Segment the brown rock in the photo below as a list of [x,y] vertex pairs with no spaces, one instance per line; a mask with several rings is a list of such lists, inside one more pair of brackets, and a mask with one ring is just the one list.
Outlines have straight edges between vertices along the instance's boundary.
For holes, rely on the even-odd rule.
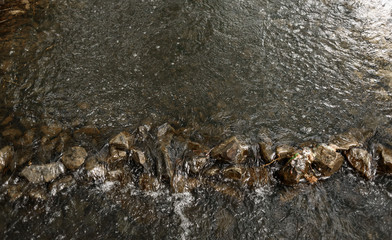
[[23,176],[33,183],[38,183],[49,182],[55,179],[63,173],[64,173],[65,169],[64,165],[60,162],[53,162],[55,163],[51,163],[40,165],[33,165],[25,167],[22,171],[21,174]]
[[132,149],[132,160],[136,163],[141,165],[147,170],[149,170],[149,167],[147,165],[147,158],[145,154],[141,151],[136,149]]
[[392,172],[392,150],[383,146],[382,146],[380,147],[379,148],[379,152],[381,153],[381,157],[379,167],[382,171],[391,174]]
[[139,179],[139,185],[140,189],[144,190],[145,191],[155,191],[159,190],[160,186],[159,182],[158,182],[157,178],[153,177],[148,174],[142,174]]
[[29,129],[31,130],[26,131],[22,138],[19,139],[17,143],[18,145],[22,146],[26,147],[24,146],[29,146],[33,144],[34,139],[35,135],[35,130],[33,129]]
[[84,162],[87,156],[87,152],[86,151],[83,147],[75,146],[65,152],[61,159],[61,160],[66,167],[71,170],[74,170],[80,167]]
[[181,174],[175,174],[173,178],[172,188],[174,192],[179,193],[189,192],[196,188],[200,185],[199,181],[195,178],[189,178]]
[[351,148],[347,153],[346,155],[349,162],[352,166],[364,176],[368,179],[372,179],[372,173],[371,164],[372,158],[370,154],[364,149],[358,148]]
[[86,126],[84,127],[83,127],[75,131],[74,134],[83,134],[91,136],[96,136],[100,134],[100,133],[99,129],[94,126]]
[[278,158],[282,159],[289,158],[293,156],[297,150],[297,149],[291,146],[287,145],[281,145],[276,148],[276,153],[278,157]]
[[249,146],[246,145],[240,142],[236,137],[233,137],[229,139],[222,143],[218,146],[212,149],[211,154],[210,154],[212,158],[232,163],[236,163],[235,164],[244,162],[246,158],[249,154]]
[[13,119],[13,115],[9,115],[11,116],[6,117],[1,123],[0,125],[3,126],[4,126],[10,123]]
[[11,163],[14,156],[14,151],[12,147],[10,146],[4,146],[0,151],[0,172],[4,170],[5,168],[10,166]]
[[259,143],[260,151],[262,159],[268,163],[272,161],[275,157],[276,154],[273,148],[273,145],[271,141],[264,141]]
[[191,172],[194,174],[199,174],[202,169],[206,166],[209,161],[210,160],[206,157],[200,156],[193,156],[191,160],[186,162],[186,168],[188,168],[190,172]]
[[312,153],[310,149],[305,149],[303,150],[298,152],[293,155],[285,165],[278,173],[283,183],[286,184],[290,185],[299,183],[302,178],[308,173],[310,166],[310,165],[314,159],[313,153]]
[[33,199],[42,201],[47,200],[47,194],[46,189],[45,189],[41,187],[34,187],[28,191],[28,196]]
[[22,183],[20,183],[16,185],[10,185],[7,190],[7,193],[10,198],[11,202],[15,201],[21,197],[22,197],[26,187],[26,184]]
[[122,132],[120,133],[111,139],[109,143],[111,147],[114,147],[115,149],[122,150],[130,150],[130,148],[133,144],[134,140],[133,136],[130,133],[126,132]]
[[49,138],[49,139],[54,137],[58,135],[62,130],[62,129],[61,125],[57,124],[52,124],[50,125],[43,126],[42,125],[41,130],[45,137]]
[[320,173],[324,176],[330,176],[339,170],[342,165],[344,161],[344,156],[339,153],[338,153],[331,147],[327,145],[319,145],[321,146],[316,147],[314,151],[314,155],[315,155],[313,164]]
[[10,140],[14,140],[20,137],[21,135],[22,137],[22,132],[18,129],[10,128],[12,129],[7,129],[2,132],[3,137],[4,137]]
[[340,134],[332,137],[329,142],[329,146],[334,149],[337,150],[348,150],[353,147],[357,147],[361,145],[359,141],[355,135],[349,132],[348,133]]

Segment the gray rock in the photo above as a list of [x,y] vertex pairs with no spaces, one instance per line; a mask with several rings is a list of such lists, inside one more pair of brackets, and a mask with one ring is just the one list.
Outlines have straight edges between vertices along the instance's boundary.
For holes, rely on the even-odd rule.
[[344,159],[343,155],[337,152],[336,152],[334,148],[327,145],[322,144],[314,149],[314,159],[313,163],[317,170],[324,176],[330,176],[339,170],[342,165],[344,161]]
[[0,172],[2,171],[11,164],[12,160],[13,160],[14,152],[13,148],[10,146],[4,146],[0,151]]
[[40,165],[33,165],[25,167],[22,171],[21,174],[23,176],[31,182],[34,183],[38,183],[49,182],[55,179],[63,173],[65,172],[65,168],[63,164],[60,162],[53,162],[55,163],[51,163]]
[[211,150],[210,154],[212,158],[232,163],[236,163],[235,164],[244,162],[246,158],[249,154],[249,146],[245,145],[245,144],[240,142],[236,137],[232,137]]
[[371,166],[372,156],[365,149],[357,148],[351,148],[347,153],[346,155],[349,162],[352,166],[364,176],[368,179],[372,179],[372,171]]
[[379,166],[382,171],[391,174],[392,172],[392,150],[383,146],[382,145],[379,149],[380,154],[381,152],[381,157]]
[[271,141],[264,141],[259,143],[260,151],[262,159],[266,161],[268,163],[272,161],[275,157],[276,154],[273,148],[273,145]]
[[74,170],[80,167],[84,162],[87,156],[87,152],[86,151],[83,147],[75,146],[65,152],[61,159],[61,160],[66,167],[71,170]]

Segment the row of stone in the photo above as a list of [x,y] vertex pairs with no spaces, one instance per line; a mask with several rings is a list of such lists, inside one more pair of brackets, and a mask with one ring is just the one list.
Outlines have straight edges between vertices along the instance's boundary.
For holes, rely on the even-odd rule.
[[[312,143],[307,143],[297,147],[283,145],[275,147],[271,140],[266,139],[255,146],[247,144],[236,137],[232,137],[212,149],[190,140],[186,129],[180,129],[176,130],[168,124],[164,124],[153,134],[150,126],[140,126],[134,134],[122,132],[115,136],[110,141],[99,153],[88,156],[87,151],[79,146],[71,147],[62,154],[59,161],[43,164],[25,166],[19,173],[33,184],[51,182],[67,171],[73,172],[83,167],[88,178],[97,181],[112,180],[130,182],[134,182],[143,190],[157,190],[167,183],[174,192],[190,191],[198,186],[207,186],[230,195],[239,195],[239,187],[256,187],[269,183],[271,172],[269,166],[278,166],[277,175],[283,184],[296,184],[302,181],[313,183],[323,178],[329,177],[340,169],[346,158],[350,165],[369,180],[377,173],[392,174],[392,151],[381,145],[377,145],[373,155],[362,147],[366,137],[357,131],[337,136],[327,143],[322,144]],[[0,151],[0,172],[12,164],[14,153],[13,147],[5,146]],[[156,143],[156,150],[146,146],[150,140]]]

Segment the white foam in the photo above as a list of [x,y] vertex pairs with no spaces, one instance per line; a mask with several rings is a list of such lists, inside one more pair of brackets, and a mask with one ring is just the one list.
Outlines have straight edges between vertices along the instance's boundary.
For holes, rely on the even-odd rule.
[[182,228],[184,232],[180,235],[182,240],[188,239],[188,236],[190,232],[189,228],[193,225],[191,221],[186,217],[183,211],[184,211],[185,207],[187,207],[191,205],[194,200],[194,197],[189,193],[183,193],[179,194],[174,194],[175,198],[174,207],[174,212],[180,217],[181,221],[180,227]]

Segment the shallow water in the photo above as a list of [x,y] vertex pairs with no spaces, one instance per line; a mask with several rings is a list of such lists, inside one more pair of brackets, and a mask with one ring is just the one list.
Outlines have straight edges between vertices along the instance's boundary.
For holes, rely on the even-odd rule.
[[[76,125],[93,125],[100,129],[105,129],[103,139],[125,129],[132,130],[146,121],[158,126],[165,122],[174,122],[209,135],[215,143],[234,135],[242,135],[256,142],[264,134],[278,142],[300,142],[311,139],[325,141],[331,135],[355,128],[375,129],[390,124],[392,75],[392,2],[385,0],[360,1],[326,0],[261,1],[213,0],[161,1],[92,1],[52,0],[39,18],[33,18],[13,33],[12,50],[2,53],[3,83],[6,87],[0,99],[3,117],[12,112],[21,119],[26,118],[37,124],[55,121],[71,128]],[[24,197],[13,203],[7,201],[5,190],[7,183],[2,185],[0,231],[6,240],[21,237],[57,239],[79,238],[224,239],[304,239],[388,239],[391,235],[392,198],[391,179],[385,176],[367,182],[348,170],[342,170],[330,179],[313,186],[301,185],[293,189],[274,183],[270,186],[246,193],[243,202],[201,189],[193,194],[146,193],[137,191],[133,186],[97,185],[77,186],[44,202],[36,202]],[[8,144],[3,137],[0,143]]]

